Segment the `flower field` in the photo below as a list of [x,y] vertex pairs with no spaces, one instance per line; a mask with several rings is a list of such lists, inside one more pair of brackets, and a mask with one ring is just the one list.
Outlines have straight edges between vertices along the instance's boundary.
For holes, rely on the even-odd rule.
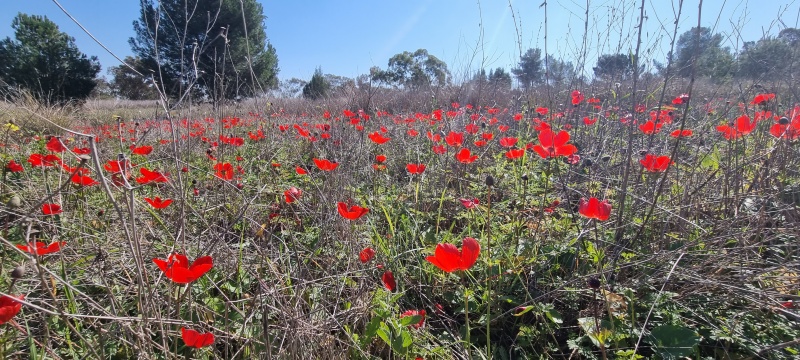
[[143,119],[109,118],[94,124],[75,122],[67,128],[34,128],[23,121],[7,122],[0,130],[2,174],[0,233],[0,357],[9,358],[180,358],[391,358],[395,359],[518,358],[753,358],[790,359],[800,355],[800,290],[800,173],[800,107],[771,92],[733,96],[674,94],[639,98],[612,91],[570,90],[556,94],[557,101],[511,101],[505,106],[451,102],[419,105],[417,109],[362,109],[318,103],[304,107],[261,106],[248,110]]

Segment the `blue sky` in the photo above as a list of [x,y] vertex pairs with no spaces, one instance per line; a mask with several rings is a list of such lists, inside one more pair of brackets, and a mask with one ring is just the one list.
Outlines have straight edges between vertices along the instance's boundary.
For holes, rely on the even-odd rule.
[[[386,67],[389,58],[394,54],[424,48],[445,62],[457,80],[479,68],[514,67],[521,52],[532,47],[545,48],[545,14],[541,1],[504,0],[461,1],[449,0],[424,0],[382,1],[378,0],[292,1],[260,0],[265,9],[267,34],[278,54],[281,80],[296,77],[308,80],[318,65],[327,73],[351,77],[367,73],[372,66]],[[765,34],[775,36],[784,27],[799,27],[800,0],[705,0],[702,11],[703,24],[726,36],[726,45],[734,49],[741,47],[743,41],[757,40]],[[138,17],[139,2],[135,0],[58,0],[61,4],[101,42],[121,58],[131,54],[127,39],[133,35],[132,22]],[[590,70],[599,54],[632,51],[634,44],[638,0],[590,0],[586,69]],[[46,16],[74,38],[81,51],[99,58],[105,75],[108,67],[118,65],[117,61],[91,39],[61,11],[52,0],[8,0],[0,2],[0,38],[12,36],[11,21],[19,12]],[[585,0],[548,0],[547,17],[547,47],[549,53],[567,59],[575,58],[582,53],[585,16]],[[651,58],[665,59],[679,0],[645,0],[646,19],[643,48]],[[679,21],[679,35],[697,23],[697,0],[684,0],[684,9]]]

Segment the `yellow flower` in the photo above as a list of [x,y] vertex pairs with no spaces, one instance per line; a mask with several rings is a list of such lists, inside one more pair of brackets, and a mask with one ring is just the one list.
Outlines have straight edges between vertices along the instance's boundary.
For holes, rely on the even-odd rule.
[[20,130],[20,128],[11,121],[9,121],[4,125],[4,129],[7,131],[10,131],[15,132]]

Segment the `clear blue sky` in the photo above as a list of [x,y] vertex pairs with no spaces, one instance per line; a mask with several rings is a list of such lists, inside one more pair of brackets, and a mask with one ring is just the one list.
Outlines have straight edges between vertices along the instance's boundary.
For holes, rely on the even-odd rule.
[[[508,0],[457,1],[453,0],[379,0],[293,1],[261,0],[265,10],[267,33],[278,54],[281,80],[296,77],[308,79],[318,65],[327,73],[351,77],[366,73],[373,66],[386,67],[389,58],[396,53],[424,48],[447,63],[456,80],[481,67],[510,69],[518,60],[520,52],[532,47],[544,48],[545,15],[541,0],[511,0],[511,7]],[[702,11],[703,24],[726,36],[726,45],[734,49],[741,47],[743,41],[758,40],[764,34],[776,35],[783,27],[799,27],[800,0],[705,0]],[[58,0],[69,12],[114,53],[121,57],[132,54],[127,41],[133,34],[132,23],[139,15],[139,0]],[[638,0],[590,0],[587,61],[586,68],[590,69],[599,54],[627,51],[634,46]],[[92,40],[60,10],[52,0],[0,0],[0,38],[13,37],[11,22],[18,12],[46,16],[75,39],[82,52],[99,57],[105,75],[108,67],[118,65],[117,61]],[[585,15],[585,0],[547,0],[548,52],[567,59],[574,58],[581,53]],[[645,0],[646,22],[643,48],[652,58],[665,59],[672,31],[678,0]],[[685,0],[684,9],[679,21],[679,34],[697,24],[697,0]]]

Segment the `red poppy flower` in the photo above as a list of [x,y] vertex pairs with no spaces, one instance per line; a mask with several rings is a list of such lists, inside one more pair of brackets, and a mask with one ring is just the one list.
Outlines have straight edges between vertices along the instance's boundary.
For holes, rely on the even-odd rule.
[[291,203],[297,200],[301,197],[303,191],[295,187],[290,187],[288,190],[284,191],[284,195],[286,203]]
[[513,137],[502,137],[504,138],[500,138],[499,143],[502,147],[505,147],[510,148],[515,146],[518,140],[517,138]]
[[686,129],[682,130],[678,129],[670,133],[670,136],[675,138],[684,137],[689,137],[693,135],[693,131],[689,129]]
[[62,213],[62,209],[60,205],[59,204],[51,203],[46,203],[42,205],[42,213],[45,215],[54,215]]
[[148,146],[144,145],[139,147],[131,146],[130,148],[133,154],[145,156],[151,153],[153,149],[152,146]]
[[509,159],[516,159],[520,158],[524,155],[525,151],[524,149],[511,149],[505,153],[505,156]]
[[597,120],[599,119],[595,118],[584,117],[583,119],[583,123],[586,125],[591,125],[597,122]]
[[479,205],[479,199],[477,198],[472,199],[464,198],[460,198],[459,200],[465,208],[469,209],[473,209]]
[[366,263],[370,261],[374,256],[376,252],[375,251],[375,250],[369,247],[368,247],[364,249],[359,253],[359,259],[362,263]]
[[660,132],[661,129],[663,125],[663,123],[655,123],[655,122],[651,120],[639,126],[639,128],[643,133],[647,135],[651,135]]
[[577,152],[577,148],[571,144],[567,144],[570,137],[568,133],[562,130],[557,135],[551,130],[546,130],[539,132],[538,137],[540,144],[533,146],[533,150],[537,152],[542,158],[546,158],[562,156],[569,156]]
[[22,172],[24,169],[22,165],[17,163],[13,159],[9,161],[9,162],[5,167],[6,170],[13,173],[20,172]]
[[375,160],[376,162],[381,163],[385,162],[387,158],[386,156],[381,154],[382,155],[376,155]]
[[508,130],[509,130],[509,126],[505,125],[501,125],[496,128],[502,133],[505,132]]
[[152,171],[146,168],[140,168],[140,172],[143,176],[136,179],[137,183],[141,184],[145,184],[153,182],[154,183],[166,183],[168,180],[165,175],[157,171]]
[[480,132],[480,127],[477,125],[473,123],[470,123],[465,126],[465,131],[470,134],[476,134],[479,130]]
[[349,206],[343,202],[338,202],[337,207],[339,214],[343,217],[349,220],[355,220],[361,217],[369,212],[369,209],[360,207],[356,205]]
[[49,139],[46,145],[47,150],[54,152],[59,153],[63,152],[67,150],[63,143],[61,141],[59,137],[54,136]]
[[332,162],[326,159],[321,159],[313,158],[313,160],[315,164],[320,170],[327,171],[331,171],[335,169],[338,165],[338,163]]
[[646,154],[644,159],[640,160],[640,163],[644,166],[647,171],[652,172],[661,172],[666,171],[669,166],[672,162],[668,155],[658,156],[651,154]]
[[36,153],[35,154],[31,154],[27,161],[34,167],[40,167],[42,166],[47,167],[51,167],[61,163],[61,159],[57,156],[53,154],[43,155]]
[[461,147],[463,143],[463,133],[460,133],[451,131],[445,138],[445,142],[450,146],[455,147]]
[[394,292],[396,288],[396,282],[392,272],[388,270],[383,273],[382,277],[382,281],[386,289],[390,291],[390,292]]
[[145,197],[144,200],[154,208],[157,209],[161,209],[165,208],[170,205],[173,201],[172,199],[162,199],[159,197],[155,197],[155,199],[153,199]]
[[410,129],[406,132],[409,136],[414,137],[415,137],[419,135],[419,132],[414,129]]
[[89,176],[81,175],[79,173],[75,173],[71,178],[71,181],[75,184],[82,186],[93,186],[99,184],[99,182],[93,179]]
[[585,97],[584,96],[580,91],[576,90],[573,90],[571,94],[571,104],[575,106],[579,104],[583,101]]
[[474,238],[468,237],[462,240],[462,250],[459,251],[455,245],[447,243],[443,243],[437,244],[434,255],[426,257],[426,260],[447,273],[459,270],[468,270],[475,264],[480,252],[480,245]]
[[153,261],[164,274],[175,283],[184,284],[190,283],[198,279],[210,270],[213,266],[213,261],[210,256],[206,256],[198,258],[190,265],[186,256],[178,253],[172,253],[167,260],[154,258]]
[[538,116],[543,116],[549,113],[549,109],[545,107],[537,107],[536,109],[536,113],[540,115]]
[[183,327],[181,329],[181,335],[184,342],[187,346],[197,348],[201,348],[212,345],[215,340],[214,334],[210,332],[206,333],[201,333],[195,330],[187,329]]
[[458,161],[462,163],[468,164],[473,162],[477,160],[478,156],[476,155],[472,155],[470,150],[467,148],[462,148],[455,156]]
[[567,157],[567,162],[570,164],[575,165],[579,163],[580,161],[580,156],[577,154],[572,154]]
[[296,166],[295,170],[298,175],[306,175],[309,173],[306,170],[299,166]]
[[62,246],[66,245],[66,242],[54,242],[48,245],[43,242],[38,241],[32,244],[24,245],[19,244],[15,245],[18,249],[31,254],[40,256],[49,254],[54,253],[60,251]]
[[25,295],[21,295],[17,298],[6,295],[3,295],[0,299],[0,325],[4,324],[9,321],[18,314],[22,307],[22,303],[17,300],[23,300]]
[[419,322],[409,325],[410,326],[416,329],[417,329],[423,326],[425,321],[426,312],[423,308],[422,310],[408,310],[404,312],[400,315],[400,319],[401,318],[412,316],[419,316],[420,318]]
[[774,99],[776,94],[772,93],[763,93],[765,94],[760,94],[756,95],[751,103],[752,104],[764,104],[770,100]]
[[391,139],[386,137],[385,137],[380,133],[376,131],[376,132],[369,134],[368,136],[370,140],[379,145],[383,144],[389,141]]
[[582,197],[579,203],[579,214],[585,217],[592,219],[596,219],[600,221],[606,221],[610,216],[612,208],[611,204],[607,200],[599,201],[596,197],[591,197],[588,201],[583,198]]
[[412,174],[422,174],[425,170],[427,165],[423,164],[407,164],[406,168],[409,173]]

